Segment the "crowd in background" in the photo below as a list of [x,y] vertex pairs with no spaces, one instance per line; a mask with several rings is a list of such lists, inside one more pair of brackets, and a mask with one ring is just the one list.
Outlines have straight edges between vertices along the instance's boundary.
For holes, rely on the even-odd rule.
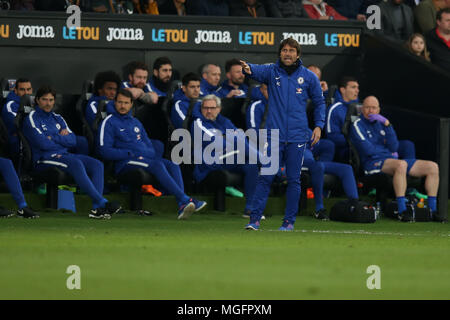
[[[446,70],[450,70],[450,8],[450,0],[299,0],[144,0],[0,0],[0,9],[21,10],[65,11],[67,7],[73,4],[80,6],[82,12],[125,14],[171,15],[186,16],[192,15],[209,16],[234,16],[254,18],[266,17],[300,19],[335,20],[351,20],[366,21],[374,11],[367,12],[367,8],[372,5],[379,5],[381,17],[381,29],[375,29],[373,32],[395,42],[406,45],[413,54],[420,56]],[[437,19],[437,12],[446,9],[444,18]]]

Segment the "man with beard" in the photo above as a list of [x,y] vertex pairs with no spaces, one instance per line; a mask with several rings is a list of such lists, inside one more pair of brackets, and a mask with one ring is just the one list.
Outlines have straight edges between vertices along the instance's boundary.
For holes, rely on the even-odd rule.
[[426,40],[428,48],[430,52],[431,62],[436,65],[450,72],[450,8],[440,10],[437,14],[437,20],[436,18],[437,27],[429,31],[426,35]]
[[153,74],[150,80],[149,79],[150,90],[158,95],[158,97],[166,97],[170,86],[170,82],[172,78],[172,72],[173,72],[171,60],[167,57],[160,57],[155,60],[153,67]]
[[158,94],[152,91],[150,84],[147,82],[149,73],[147,65],[141,62],[136,61],[131,63],[127,66],[129,67],[128,76],[128,82],[122,82],[121,88],[124,88],[131,92],[134,100],[138,100],[145,104],[156,104],[158,101]]
[[225,68],[227,80],[222,83],[221,88],[218,89],[217,94],[220,98],[245,98],[248,90],[248,86],[244,83],[245,77],[242,71],[242,67],[238,59],[231,59],[226,62]]

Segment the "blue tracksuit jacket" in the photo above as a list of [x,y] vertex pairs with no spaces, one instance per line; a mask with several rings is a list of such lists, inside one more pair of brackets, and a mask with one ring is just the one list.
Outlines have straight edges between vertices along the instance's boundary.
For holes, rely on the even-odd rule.
[[[227,118],[219,114],[215,121],[206,119],[202,114],[199,114],[193,122],[191,128],[191,133],[192,137],[197,138],[195,135],[195,131],[201,132],[203,137],[208,136],[210,140],[208,141],[204,138],[202,138],[202,151],[215,140],[215,136],[219,135],[223,135],[223,148],[220,153],[220,156],[224,155],[225,157],[227,152],[237,150],[238,143],[238,139],[245,139],[245,147],[246,159],[248,159],[249,152],[251,152],[257,157],[258,155],[256,149],[249,146],[248,140],[242,136],[235,136],[233,141],[227,141],[226,136],[226,130],[237,130],[236,126]],[[197,174],[196,179],[199,181],[203,179],[211,170],[217,170],[217,168],[223,166],[220,164],[199,164],[196,169]],[[229,150],[227,150],[227,145],[230,144]],[[224,157],[223,163],[227,163]],[[234,153],[227,156],[234,156]],[[211,155],[215,156],[215,152]]]
[[85,117],[90,126],[92,127],[92,126],[97,114],[98,106],[99,102],[103,100],[107,100],[106,96],[102,96],[92,95],[90,99],[88,101],[86,105],[85,113]]
[[147,85],[151,86],[150,87],[150,92],[155,92],[158,96],[159,97],[166,97],[167,95],[167,93],[162,91],[156,87],[158,86],[155,85],[155,81],[153,76],[152,76],[149,81]]
[[16,132],[16,128],[14,122],[16,115],[20,105],[20,97],[16,95],[14,91],[10,91],[6,99],[6,102],[2,109],[2,118],[8,132],[8,141],[10,145],[11,150],[18,153],[18,144],[19,140]]
[[[234,87],[229,85],[228,82],[228,80],[225,80],[217,90],[217,96],[219,96],[221,98],[225,98],[229,93],[231,91],[235,89]],[[240,95],[236,96],[233,97],[236,98],[246,98],[248,87],[247,85],[243,83],[243,84],[240,85],[238,89],[241,91]]]
[[146,131],[141,122],[129,113],[125,115],[121,115],[115,110],[105,118],[101,124],[98,134],[98,149],[99,153],[104,159],[116,161],[115,169],[118,173],[127,163],[130,159],[134,159],[141,156],[151,159],[155,158],[155,151],[151,142],[147,135]]
[[251,97],[251,102],[247,108],[246,113],[246,129],[252,128],[257,130],[260,129],[261,123],[263,119],[264,114],[266,105],[268,101],[261,92],[259,87],[252,88]]
[[279,136],[280,142],[306,143],[311,137],[308,132],[308,123],[306,111],[307,101],[310,98],[313,102],[315,107],[314,114],[315,127],[323,128],[325,120],[325,102],[319,80],[314,74],[300,63],[296,71],[290,75],[280,66],[279,60],[276,64],[262,65],[249,64],[252,73],[248,76],[257,81],[268,85],[269,101],[269,108],[266,123],[266,129],[279,129]]
[[213,86],[206,81],[203,77],[200,83],[200,97],[203,97],[207,95],[212,94],[219,96],[218,92],[217,91],[222,87],[218,86]]
[[[63,154],[68,153],[68,149],[76,146],[76,136],[70,129],[62,116],[53,112],[46,112],[37,106],[26,118],[23,124],[23,133],[30,143],[33,155],[33,160],[35,163],[41,159],[50,158],[56,154]],[[59,132],[64,129],[68,129],[69,134],[64,136],[59,134]]]
[[344,124],[347,111],[347,108],[350,103],[358,102],[358,99],[352,101],[346,102],[343,100],[342,96],[337,89],[335,92],[335,103],[328,107],[326,121],[326,137],[334,142],[337,148],[342,148],[347,146],[347,142],[342,132],[342,128]]
[[373,162],[380,160],[384,160],[388,158],[393,158],[392,153],[397,151],[399,143],[395,131],[391,125],[387,127],[377,121],[372,122],[368,120],[361,115],[353,124],[350,131],[350,138],[356,147],[362,162],[364,168],[369,175],[371,172]]
[[[154,91],[152,87],[148,81],[147,83],[142,90],[146,93]],[[133,88],[133,87],[129,81],[123,81],[121,84],[120,88]]]
[[[185,96],[184,92],[179,88],[174,94],[174,102],[171,111],[170,116],[172,123],[176,129],[183,127],[183,122],[186,117],[189,107],[190,103],[190,99]],[[193,118],[199,117],[201,113],[200,114],[201,103],[199,100],[195,105],[192,114]]]

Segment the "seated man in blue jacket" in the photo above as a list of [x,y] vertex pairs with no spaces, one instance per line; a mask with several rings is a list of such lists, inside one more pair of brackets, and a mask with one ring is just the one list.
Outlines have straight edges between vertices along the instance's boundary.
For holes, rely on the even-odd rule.
[[[359,93],[359,85],[356,79],[352,77],[343,77],[338,84],[338,89],[335,93],[335,98],[336,102],[327,108],[326,131],[326,137],[330,140],[334,142],[337,152],[336,156],[337,160],[347,162],[349,155],[349,148],[345,137],[342,132],[342,128],[345,122],[348,106],[352,103],[359,103],[358,95]],[[415,146],[410,140],[401,140],[399,143],[398,149],[394,151],[394,154],[403,159],[408,158],[415,157]]]
[[[18,207],[17,216],[25,218],[39,218],[39,215],[29,208],[25,199],[20,182],[12,162],[10,159],[2,158],[0,156],[0,173],[6,185],[14,199]],[[0,206],[0,218],[9,217],[13,215],[13,214],[4,208]]]
[[[250,146],[244,135],[235,134],[230,140],[226,134],[228,129],[236,133],[237,128],[230,120],[220,114],[221,108],[221,100],[216,96],[211,94],[204,97],[201,104],[201,112],[192,124],[191,133],[195,140],[201,138],[202,144],[201,150],[196,150],[195,154],[196,160],[194,163],[200,162],[199,151],[202,153],[201,160],[201,164],[196,164],[194,170],[194,179],[198,182],[202,181],[211,172],[217,170],[227,170],[233,172],[243,173],[245,177],[244,183],[246,202],[244,213],[248,215],[258,173],[258,167],[256,163],[259,160],[257,151]],[[218,137],[222,138],[223,143],[219,146],[217,155],[211,148],[215,144]],[[244,163],[238,162],[238,153],[245,152]],[[239,149],[239,139],[243,139],[244,150]],[[249,162],[251,151],[253,153],[254,165]],[[206,155],[206,149],[213,152],[210,154]],[[211,156],[211,159],[205,159],[206,156]]]
[[220,88],[217,91],[217,95],[221,98],[245,98],[248,90],[248,86],[244,83],[245,77],[242,71],[242,67],[238,59],[233,59],[226,61],[225,70],[227,79],[222,83]]
[[364,170],[366,175],[376,174],[381,172],[393,176],[393,185],[397,200],[399,218],[403,221],[412,221],[413,217],[406,210],[406,205],[405,194],[407,186],[407,175],[418,177],[425,177],[425,186],[428,196],[428,205],[432,212],[434,219],[440,219],[437,210],[436,198],[439,185],[439,167],[435,162],[423,160],[409,159],[399,160],[392,155],[398,148],[398,142],[396,134],[388,119],[379,114],[380,105],[377,98],[371,95],[365,99],[363,103],[361,116],[353,123],[350,133],[350,137],[354,143],[359,153]]
[[120,87],[126,89],[132,93],[133,100],[137,100],[145,104],[156,104],[158,101],[158,94],[154,92],[151,86],[148,81],[149,77],[149,71],[148,66],[144,63],[137,61],[133,61],[127,65],[128,69],[128,81],[123,81]]
[[173,125],[176,129],[183,128],[183,123],[188,115],[189,107],[192,101],[193,105],[194,103],[191,116],[194,118],[199,116],[201,103],[199,99],[200,93],[200,86],[201,78],[196,74],[191,72],[186,74],[182,79],[182,87],[174,93],[174,102],[172,106],[170,115],[171,121]]
[[[10,152],[14,155],[19,153],[19,141],[16,130],[15,122],[15,118],[20,106],[21,98],[25,95],[31,95],[33,90],[30,79],[25,78],[18,78],[16,82],[14,90],[8,94],[6,102],[2,111],[2,117],[6,127],[8,131],[8,139],[10,148]],[[76,144],[71,149],[72,152],[83,154],[89,154],[88,140],[83,136],[75,136],[76,140]]]
[[356,79],[352,77],[343,77],[338,84],[338,89],[335,93],[336,102],[327,108],[326,127],[326,137],[334,142],[337,152],[336,156],[338,160],[344,161],[348,160],[349,150],[345,136],[342,132],[342,128],[344,124],[349,104],[354,103],[358,103],[359,85]]
[[116,97],[114,103],[115,111],[104,119],[99,130],[99,153],[104,159],[115,161],[115,173],[124,172],[131,169],[143,168],[156,177],[160,184],[171,194],[175,196],[179,207],[178,214],[178,219],[186,219],[195,212],[200,210],[206,206],[206,202],[197,200],[188,196],[184,192],[184,187],[180,167],[167,159],[160,158],[155,156],[155,151],[150,140],[147,135],[146,131],[141,122],[129,113],[132,107],[133,102],[131,93],[121,88]]
[[172,78],[173,69],[171,60],[167,57],[159,57],[154,61],[153,68],[153,74],[149,81],[150,90],[156,93],[160,97],[166,97],[170,86],[170,82]]
[[218,91],[220,89],[219,84],[221,76],[221,71],[220,66],[215,64],[210,63],[206,64],[202,67],[202,77],[200,87],[200,96],[202,97],[207,95],[212,94],[218,95],[217,89]]
[[85,113],[85,117],[91,127],[95,119],[97,114],[98,106],[99,102],[103,100],[108,101],[114,100],[116,94],[121,82],[119,76],[116,72],[112,71],[104,71],[106,72],[101,72],[96,75],[94,81],[94,93],[88,101],[86,105]]
[[2,109],[2,118],[8,131],[8,135],[9,149],[11,153],[16,154],[19,152],[19,140],[16,127],[14,121],[18,111],[20,104],[21,97],[25,95],[32,95],[32,89],[31,80],[24,78],[18,78],[16,82],[14,90],[10,91],[6,99],[6,102]]
[[121,208],[120,206],[107,200],[103,197],[104,177],[104,170],[103,163],[96,159],[85,155],[69,153],[68,149],[74,147],[76,143],[76,137],[70,129],[62,116],[53,112],[56,94],[55,90],[48,86],[44,86],[38,89],[35,99],[37,105],[34,110],[25,119],[23,125],[23,132],[30,144],[32,151],[33,162],[36,170],[41,170],[51,167],[56,167],[70,174],[83,191],[89,195],[93,202],[89,217],[99,219],[109,219],[112,213],[117,213]]

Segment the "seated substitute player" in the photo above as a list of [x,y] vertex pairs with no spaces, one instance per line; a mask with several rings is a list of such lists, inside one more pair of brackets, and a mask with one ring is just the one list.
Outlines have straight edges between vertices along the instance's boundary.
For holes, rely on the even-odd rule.
[[398,147],[398,142],[396,134],[389,120],[379,114],[380,105],[378,99],[373,96],[369,96],[364,100],[362,108],[362,115],[352,124],[350,136],[356,147],[359,153],[364,170],[366,175],[376,174],[381,172],[393,176],[393,186],[397,200],[399,217],[401,221],[413,221],[412,215],[407,214],[405,194],[407,186],[407,175],[418,177],[425,177],[425,186],[428,196],[428,205],[432,212],[433,218],[438,221],[442,221],[437,211],[436,197],[439,185],[439,167],[435,162],[423,160],[409,159],[398,160],[392,154]]
[[145,104],[156,104],[158,101],[158,94],[152,91],[151,85],[148,82],[149,70],[147,65],[143,63],[138,61],[134,61],[127,66],[129,67],[128,82],[126,81],[122,82],[121,88],[124,88],[131,92],[133,97],[133,100],[137,100]]
[[[236,126],[227,118],[221,115],[221,100],[215,95],[211,94],[204,97],[201,103],[201,113],[192,123],[191,135],[197,139],[196,132],[202,132],[202,155],[205,148],[210,148],[210,144],[214,145],[217,136],[223,136],[223,148],[220,155],[213,154],[212,157],[221,159],[221,163],[216,163],[208,164],[204,163],[204,157],[202,157],[203,164],[196,164],[194,170],[194,179],[198,182],[202,181],[211,171],[220,170],[227,170],[231,172],[243,173],[246,177],[244,182],[246,202],[244,213],[249,215],[251,201],[255,187],[256,179],[258,175],[258,168],[257,164],[249,164],[249,152],[254,152],[255,160],[259,159],[256,149],[250,147],[247,139],[245,142],[245,150],[240,150],[236,149],[238,139],[245,139],[245,136],[236,135],[232,141],[227,140],[225,136],[227,130],[237,130]],[[246,160],[244,164],[239,164],[235,155],[240,152],[246,152]],[[231,165],[226,163],[228,157],[234,157]],[[227,151],[227,144],[232,146]],[[205,138],[206,135],[210,137]]]
[[35,97],[36,105],[34,110],[25,119],[23,125],[23,132],[30,144],[32,151],[33,162],[36,170],[41,170],[51,167],[56,167],[71,175],[80,188],[88,194],[93,202],[89,217],[99,219],[110,219],[112,213],[116,213],[122,208],[117,204],[109,201],[103,197],[104,177],[104,170],[103,163],[96,159],[85,155],[70,153],[68,150],[76,144],[76,140],[75,136],[67,125],[66,122],[62,116],[53,112],[56,94],[55,90],[48,86],[42,86],[37,92]]
[[187,219],[194,211],[198,211],[206,206],[206,202],[197,200],[188,196],[184,192],[184,186],[181,173],[179,166],[166,159],[156,157],[154,148],[141,122],[129,113],[132,107],[133,102],[131,93],[121,88],[118,93],[114,102],[115,111],[104,119],[99,130],[99,153],[104,159],[115,161],[115,173],[124,172],[131,169],[142,168],[154,175],[161,185],[171,194],[175,196],[179,207],[178,214],[178,219]]
[[173,103],[170,115],[171,121],[175,128],[182,128],[184,120],[186,119],[191,101],[195,104],[192,111],[192,117],[197,117],[200,113],[200,107],[201,103],[198,99],[200,94],[200,86],[201,78],[197,74],[193,73],[189,73],[182,77],[182,85],[181,89],[177,90],[174,95],[174,103]]
[[153,68],[153,74],[149,81],[150,89],[158,95],[158,97],[166,97],[170,86],[170,82],[172,78],[173,69],[171,60],[167,57],[159,57],[154,61]]
[[202,97],[207,95],[212,94],[218,95],[217,91],[220,87],[219,86],[221,75],[221,71],[220,66],[215,64],[210,63],[204,65],[202,69],[202,77],[200,87],[200,96]]
[[8,135],[9,149],[11,153],[16,154],[19,152],[19,140],[16,127],[14,121],[18,111],[20,104],[21,97],[25,95],[32,95],[32,88],[31,81],[26,78],[18,78],[16,82],[14,90],[10,91],[6,99],[6,102],[2,109],[2,118],[8,131]]
[[[39,215],[29,208],[24,197],[20,182],[14,167],[12,161],[8,159],[0,157],[0,174],[2,175],[7,187],[11,193],[18,207],[17,216],[25,218],[39,218]],[[14,214],[4,208],[0,206],[0,217],[9,217]]]
[[116,94],[121,82],[119,76],[116,72],[112,71],[105,71],[99,73],[95,76],[94,83],[94,93],[88,101],[86,105],[85,113],[85,117],[91,127],[95,119],[97,114],[98,106],[99,102],[103,100],[109,101],[114,100]]
[[232,59],[227,61],[225,67],[226,75],[226,80],[222,83],[220,88],[217,91],[217,95],[221,98],[245,98],[248,90],[248,86],[244,83],[245,77],[242,71],[242,67],[240,61],[237,59]]
[[[3,120],[8,131],[8,139],[11,153],[16,155],[19,151],[19,146],[15,123],[15,118],[20,106],[21,98],[25,95],[32,95],[32,89],[31,80],[24,78],[18,78],[14,90],[9,93],[4,107],[2,111]],[[83,136],[75,136],[76,140],[76,144],[72,147],[70,151],[73,152],[87,155],[89,152],[89,148],[87,139]]]

